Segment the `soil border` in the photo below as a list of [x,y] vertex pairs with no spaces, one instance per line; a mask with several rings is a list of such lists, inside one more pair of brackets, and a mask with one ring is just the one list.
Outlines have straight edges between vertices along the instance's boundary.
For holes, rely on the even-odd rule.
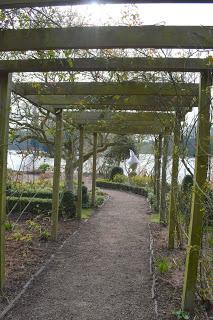
[[[1,313],[0,315],[0,319],[4,319],[3,318],[15,305],[18,301],[23,295],[26,291],[33,283],[40,274],[45,270],[55,257],[58,252],[62,249],[67,242],[79,232],[79,227],[78,230],[76,230],[65,239],[62,243],[56,250],[56,252],[51,255],[49,259],[47,259],[43,265],[35,272],[25,284],[21,290],[15,297]],[[85,223],[89,220],[88,219],[84,221],[81,222]],[[92,214],[94,214],[95,210],[94,210]]]
[[151,227],[150,223],[148,224],[149,230],[150,248],[150,272],[152,279],[151,296],[153,300],[154,304],[154,309],[155,315],[157,320],[161,318],[159,318],[158,307],[158,302],[156,296],[156,278],[154,268],[154,239],[152,234]]

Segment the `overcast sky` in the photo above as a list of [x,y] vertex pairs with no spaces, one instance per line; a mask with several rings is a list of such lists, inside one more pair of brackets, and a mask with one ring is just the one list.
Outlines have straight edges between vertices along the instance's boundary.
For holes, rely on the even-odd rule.
[[[135,7],[137,7],[137,11],[140,15],[140,17],[144,24],[156,24],[179,25],[213,25],[213,4],[140,4]],[[101,25],[107,22],[109,17],[113,19],[113,20],[117,20],[121,13],[122,9],[128,7],[124,5],[99,5],[94,3],[94,4],[86,6],[76,6],[76,9],[84,15],[90,16],[91,24]],[[131,10],[136,11],[133,6]]]
[[[77,6],[75,7],[78,12],[89,18],[89,23],[92,25],[116,24],[116,21],[120,26],[122,23],[121,17],[126,8],[130,8],[131,12],[139,14],[139,19],[143,24],[148,25],[158,24],[159,25],[203,25],[209,26],[213,25],[213,4],[140,4],[135,6],[127,5],[100,5],[93,3],[95,4],[89,5]],[[187,114],[186,119],[187,122],[191,122],[192,117],[194,117],[197,113],[197,108],[191,112]]]

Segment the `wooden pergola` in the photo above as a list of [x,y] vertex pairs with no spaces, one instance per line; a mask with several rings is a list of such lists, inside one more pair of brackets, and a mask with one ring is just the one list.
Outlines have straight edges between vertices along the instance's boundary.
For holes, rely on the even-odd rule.
[[178,84],[175,86],[169,83],[143,83],[133,82],[111,83],[88,83],[80,82],[78,83],[23,83],[13,84],[12,89],[15,93],[23,97],[35,105],[53,109],[53,108],[74,109],[81,107],[85,109],[122,110],[157,111],[166,112],[177,111],[181,113],[184,113],[186,109],[190,111],[192,107],[197,105],[198,101],[198,84]]
[[[174,115],[167,116],[167,122],[161,122],[162,120],[165,121],[165,116],[164,119],[159,119],[158,114],[155,120],[154,113],[151,113],[153,120],[133,120],[129,121],[127,114],[126,120],[122,116],[121,120],[116,120],[116,123],[112,120],[103,120],[95,122],[90,119],[85,126],[84,114],[80,114],[80,118],[77,114],[72,116],[74,123],[78,123],[79,125],[84,126],[84,130],[87,132],[93,132],[94,137],[93,162],[92,187],[92,205],[96,204],[95,203],[96,171],[97,147],[97,133],[106,133],[121,134],[125,135],[127,134],[154,135],[162,139],[163,136],[165,141],[169,135],[171,135],[174,128]],[[159,210],[162,219],[164,215],[161,209],[165,206],[163,204],[166,200],[166,194],[165,190],[166,182],[166,176],[165,172],[166,168],[164,164],[167,159],[164,157],[162,168],[162,171],[164,171],[164,178],[163,175],[160,183],[160,168],[161,167],[160,160],[156,162],[154,182],[155,186],[155,191],[157,198],[157,206]],[[158,145],[157,151],[160,157],[161,153],[160,145]],[[134,115],[140,118],[140,114],[138,113]],[[160,120],[158,124],[156,126],[156,120]],[[164,149],[164,155],[168,152]],[[89,114],[86,112],[85,117]]]
[[[74,123],[79,127],[80,135],[79,159],[78,182],[78,191],[77,212],[77,216],[81,219],[82,197],[82,188],[81,190],[82,183],[83,161],[83,150],[84,132],[93,133],[94,138],[93,143],[93,161],[92,184],[92,205],[95,206],[96,172],[97,146],[97,133],[109,133],[123,135],[129,134],[130,135],[136,134],[145,135],[158,135],[162,136],[166,135],[171,134],[174,124],[174,118],[172,115],[171,118],[167,117],[168,121],[167,125],[161,123],[156,126],[154,121],[138,120],[125,120],[125,116],[122,120],[117,120],[114,122],[111,120],[102,120],[101,123],[99,121],[87,120],[87,122],[81,119],[83,118],[82,114],[79,118],[72,117]],[[158,183],[157,193],[162,202],[164,197],[160,197],[160,187]],[[161,183],[165,185],[165,181]],[[154,114],[152,114],[153,119],[154,118]],[[160,201],[159,206],[160,208]]]
[[213,71],[213,64],[212,59],[208,58],[204,59],[196,58],[160,58],[146,57],[148,58],[140,57],[125,57],[121,59],[117,57],[109,58],[100,58],[73,58],[65,59],[61,58],[53,59],[45,59],[1,60],[0,63],[0,71],[9,73],[12,72],[45,72],[68,71],[82,72],[83,71],[149,71],[186,72],[190,72]]
[[[9,118],[10,96],[11,90],[23,96],[36,105],[47,107],[54,111],[56,115],[55,161],[53,191],[52,235],[55,239],[57,232],[57,220],[58,208],[62,133],[64,108],[81,110],[82,109],[99,109],[128,110],[176,112],[174,128],[174,138],[171,195],[169,214],[169,249],[174,248],[175,223],[176,219],[176,199],[178,184],[179,147],[180,141],[180,121],[185,109],[195,105],[198,97],[198,129],[196,158],[191,216],[182,305],[183,309],[191,311],[193,309],[202,232],[203,206],[203,201],[207,172],[210,135],[210,107],[211,96],[210,87],[212,83],[211,72],[213,68],[212,59],[152,58],[94,58],[90,59],[78,59],[28,60],[0,61],[0,216],[0,287],[4,287],[5,277],[5,237],[4,233],[6,194],[7,151]],[[213,49],[213,26],[168,26],[114,27],[109,27],[78,27],[55,29],[5,30],[0,31],[0,52],[36,50],[75,49],[150,48],[193,49]],[[199,90],[196,85],[188,84],[184,91],[177,87],[171,88],[161,86],[162,94],[144,87],[140,84],[87,84],[76,86],[72,84],[55,84],[48,87],[41,86],[38,91],[29,84],[11,84],[11,73],[16,72],[84,71],[96,71],[161,71],[184,72],[200,72]],[[21,8],[29,6],[62,5],[90,3],[89,1],[65,0],[1,0],[0,9],[11,8]],[[164,127],[158,127],[154,132],[149,130],[150,126],[141,120],[141,124],[127,123],[126,132],[129,127],[129,133],[152,133],[163,135]],[[95,119],[92,123],[86,125],[94,132],[94,150],[97,142],[98,123],[94,125]],[[84,124],[80,124],[80,154],[83,154],[83,140]],[[78,194],[81,198],[82,164],[79,160],[79,185]],[[143,3],[152,1],[112,1],[118,3]],[[117,129],[106,125],[105,129],[111,132]],[[99,3],[107,3],[113,2],[106,0]],[[177,2],[190,2],[188,1],[173,1]],[[94,161],[96,156],[94,151]]]
[[[23,83],[13,84],[13,91],[37,106],[43,107],[53,112],[62,110],[69,109],[64,116],[65,119],[71,120],[73,124],[83,127],[84,131],[96,133],[101,132],[119,134],[150,134],[161,135],[173,131],[175,120],[175,115],[174,111],[178,112],[182,119],[190,109],[189,104],[195,103],[196,99],[196,90],[198,86],[194,84],[178,84],[175,90],[170,83],[130,83],[83,83]],[[81,219],[81,213],[82,201],[81,196],[82,174],[82,167],[78,179],[78,193],[77,216]],[[91,101],[89,105],[85,102],[86,98],[76,100],[76,94],[89,94]],[[156,191],[158,202],[158,207],[160,207],[160,199],[165,197],[160,197],[160,177]],[[95,203],[95,190],[96,178],[93,178],[92,189],[92,203]],[[159,103],[160,95],[167,98],[165,107]],[[102,102],[103,94],[105,98],[110,96],[110,106]],[[130,94],[137,94],[134,97],[139,99],[138,103],[133,104],[131,99],[133,96]],[[91,111],[69,111],[73,108],[80,110],[85,108],[90,109],[96,109]],[[70,100],[74,101],[74,105],[67,105],[67,94]],[[158,100],[152,105],[148,104],[154,97]],[[185,100],[183,107],[181,97],[188,98],[188,104]],[[40,95],[44,98],[43,105],[39,99]],[[58,105],[57,98],[61,99],[61,105]],[[132,112],[123,111],[126,110],[133,109]],[[152,98],[146,102],[146,97]],[[119,94],[126,94],[125,98]],[[97,174],[93,170],[93,177]],[[53,238],[55,239],[57,235],[55,232]],[[48,98],[48,106],[46,103],[46,98]],[[57,193],[52,196],[57,198]],[[111,107],[114,111],[108,111]],[[178,106],[174,108],[174,103]],[[98,96],[93,95],[97,92]],[[59,214],[55,212],[56,217]],[[123,105],[125,100],[126,106]],[[170,107],[171,100],[173,102]],[[160,168],[156,171],[160,172]],[[147,112],[140,112],[143,110]],[[163,110],[168,112],[162,112]],[[151,95],[156,94],[156,96]]]

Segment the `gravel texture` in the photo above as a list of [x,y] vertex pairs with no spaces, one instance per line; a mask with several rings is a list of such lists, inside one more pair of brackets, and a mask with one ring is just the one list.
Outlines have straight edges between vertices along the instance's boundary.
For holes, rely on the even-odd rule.
[[87,223],[83,223],[77,233],[66,242],[65,246],[57,253],[55,258],[48,267],[35,281],[14,307],[4,318],[16,320],[81,320],[134,320],[154,320],[153,302],[151,298],[151,282],[149,268],[149,231],[148,227],[149,217],[147,213],[149,209],[146,201],[143,197],[118,191],[107,191],[110,196],[109,201],[89,219]]

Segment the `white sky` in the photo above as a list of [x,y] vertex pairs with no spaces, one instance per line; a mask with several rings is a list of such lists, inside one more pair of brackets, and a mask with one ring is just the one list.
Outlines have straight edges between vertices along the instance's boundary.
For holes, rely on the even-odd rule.
[[[145,25],[203,25],[209,26],[213,25],[213,4],[151,4],[127,5],[120,5],[116,4],[102,5],[96,4],[94,0],[94,3],[90,5],[76,6],[76,11],[80,14],[87,17],[90,24],[93,25],[101,25],[108,24],[113,25],[117,24],[121,25],[122,23],[121,16],[125,12],[128,7],[130,12],[139,14],[138,20]],[[187,122],[191,122],[191,120],[197,113],[197,107],[193,111],[187,114],[186,119]]]
[[[135,7],[136,7],[141,19],[144,24],[155,24],[178,25],[213,25],[213,4],[140,4],[136,6],[127,6],[136,12]],[[109,16],[113,20],[117,20],[120,15],[121,10],[128,7],[125,5],[118,5],[114,4],[104,5],[99,5],[94,3],[90,5],[76,6],[77,11],[82,14],[86,16],[91,16],[90,20],[92,24],[101,25],[107,22]]]
[[[148,25],[152,25],[156,24],[161,25],[203,25],[209,26],[213,25],[213,4],[150,4],[128,5],[118,5],[114,4],[104,5],[99,5],[94,3],[90,5],[73,6],[73,10],[79,14],[86,17],[89,24],[94,25],[102,25],[106,24],[113,25],[117,24],[122,25],[122,20],[121,18],[126,10],[127,13],[129,8],[129,12],[138,14],[137,20],[140,21],[140,24]],[[193,112],[188,114],[187,118],[189,122],[194,114],[195,116],[197,110]],[[68,7],[61,7],[64,12]]]

